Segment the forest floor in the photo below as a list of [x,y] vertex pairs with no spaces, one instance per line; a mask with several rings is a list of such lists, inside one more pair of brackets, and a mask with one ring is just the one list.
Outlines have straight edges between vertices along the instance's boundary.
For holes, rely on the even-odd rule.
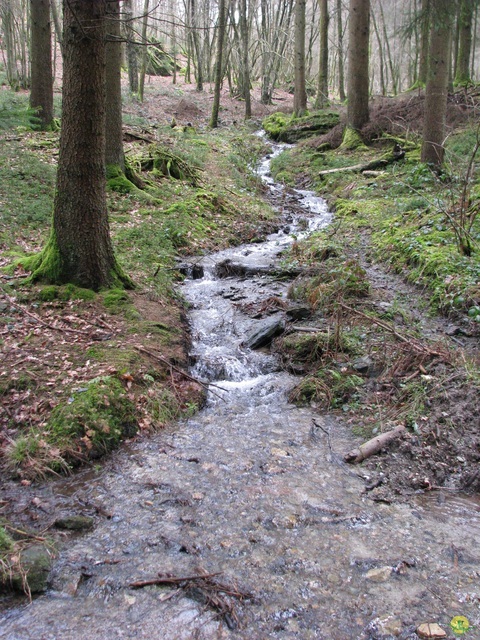
[[[219,130],[207,131],[213,96],[208,87],[202,94],[182,83],[173,86],[169,79],[153,78],[147,83],[145,103],[125,102],[126,153],[134,166],[140,166],[155,146],[168,149],[170,163],[180,159],[196,169],[191,181],[148,174],[156,184],[151,193],[109,193],[113,240],[121,260],[139,287],[132,295],[118,290],[97,295],[74,287],[27,286],[22,268],[8,269],[15,259],[42,247],[49,229],[58,134],[6,132],[0,167],[2,173],[0,242],[2,246],[0,303],[2,364],[0,372],[1,416],[0,432],[1,470],[0,517],[39,531],[47,521],[34,504],[26,508],[19,495],[36,483],[84,464],[96,464],[99,457],[118,445],[120,439],[133,437],[132,421],[145,436],[173,420],[194,413],[203,403],[204,387],[188,375],[188,324],[182,304],[175,300],[175,284],[181,277],[181,259],[242,242],[253,242],[281,223],[261,196],[263,187],[250,174],[251,162],[268,149],[262,140],[246,142],[255,128],[243,126],[243,103],[223,93]],[[389,503],[416,492],[440,489],[480,491],[480,432],[479,321],[460,304],[447,308],[448,287],[444,286],[442,316],[432,312],[433,289],[420,274],[413,283],[406,281],[417,264],[391,260],[399,251],[391,237],[388,251],[375,235],[385,214],[370,204],[390,188],[381,175],[333,177],[319,184],[315,174],[332,160],[320,150],[302,145],[298,156],[289,156],[276,171],[287,185],[311,185],[338,209],[333,228],[305,243],[296,243],[285,260],[308,272],[314,262],[321,265],[320,280],[302,278],[292,284],[292,297],[309,301],[314,313],[306,325],[322,326],[321,336],[334,335],[337,343],[326,346],[303,337],[309,333],[291,334],[274,344],[287,369],[304,375],[295,398],[339,415],[365,440],[403,423],[406,435],[361,466],[371,498]],[[289,111],[293,96],[278,91],[270,108],[253,101],[253,115],[259,129],[261,119],[274,111]],[[379,149],[343,154],[344,165],[378,156]],[[418,189],[435,189],[422,173],[408,193],[418,200]],[[479,308],[479,293],[469,284],[470,308]],[[120,407],[115,423],[109,423],[112,404]],[[442,280],[457,283],[456,276],[440,274]],[[305,348],[319,356],[311,360],[304,355]],[[96,427],[86,424],[81,415],[89,415]],[[353,293],[345,277],[352,274]],[[402,128],[410,126],[401,112]],[[335,295],[324,289],[328,280]],[[393,207],[391,198],[381,206]]]

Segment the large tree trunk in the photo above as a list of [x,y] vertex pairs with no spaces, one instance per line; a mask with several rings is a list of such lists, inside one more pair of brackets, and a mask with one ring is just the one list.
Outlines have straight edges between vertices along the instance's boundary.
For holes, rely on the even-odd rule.
[[105,163],[107,167],[114,165],[124,172],[125,168],[123,145],[122,118],[121,71],[122,50],[121,45],[120,4],[119,0],[107,0],[107,33],[106,56],[106,136]]
[[328,105],[328,55],[329,51],[328,40],[329,12],[328,14],[328,0],[320,0],[320,19],[319,32],[320,40],[319,49],[320,47],[317,93],[315,105],[315,109],[321,109]]
[[472,28],[475,0],[462,0],[460,8],[459,23],[459,43],[457,63],[455,79],[455,84],[460,85],[467,85],[471,83],[470,68],[470,60],[472,44]]
[[210,122],[210,126],[215,129],[218,125],[218,118],[220,103],[220,97],[223,74],[223,60],[224,44],[226,25],[226,5],[225,0],[219,0],[218,17],[217,42],[217,50],[215,76],[214,98]]
[[444,153],[445,125],[448,92],[447,90],[448,84],[451,32],[451,3],[447,0],[438,0],[435,14],[432,18],[432,26],[430,38],[429,61],[429,70],[426,88],[423,139],[421,157],[422,161],[430,164],[438,171],[443,163]]
[[30,0],[31,40],[31,82],[30,105],[33,109],[38,109],[38,115],[43,130],[49,128],[53,120],[53,86],[51,32],[50,9],[50,0]]
[[369,117],[369,42],[370,0],[350,0],[349,46],[348,67],[348,97],[347,118],[348,126],[358,132],[368,121]]
[[128,281],[122,274],[116,262],[110,237],[107,213],[105,187],[105,92],[106,0],[64,0],[64,49],[63,110],[56,192],[53,217],[53,229],[49,242],[41,254],[32,260],[32,266],[37,267],[31,277],[61,284],[70,282],[79,286],[97,290]]
[[295,74],[294,97],[294,112],[297,117],[304,115],[307,109],[306,79],[305,78],[305,24],[306,0],[296,0],[295,9],[295,61],[294,68]]

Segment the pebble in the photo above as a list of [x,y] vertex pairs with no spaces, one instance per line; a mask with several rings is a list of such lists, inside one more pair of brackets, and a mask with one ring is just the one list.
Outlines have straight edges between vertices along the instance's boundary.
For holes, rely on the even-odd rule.
[[371,581],[376,582],[383,582],[387,581],[390,577],[393,569],[389,566],[385,566],[378,568],[370,569],[366,574],[366,578]]
[[438,639],[447,637],[447,633],[436,623],[423,623],[419,625],[416,631],[420,638],[427,638]]

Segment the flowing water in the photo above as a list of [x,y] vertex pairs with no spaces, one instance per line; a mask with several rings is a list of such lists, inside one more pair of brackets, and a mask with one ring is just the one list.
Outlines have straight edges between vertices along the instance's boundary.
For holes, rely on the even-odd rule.
[[[206,407],[194,417],[114,455],[100,471],[86,470],[71,480],[45,488],[42,499],[48,502],[48,491],[83,513],[102,505],[94,531],[66,540],[55,564],[50,591],[27,606],[5,607],[0,617],[0,637],[10,640],[61,640],[139,638],[178,640],[225,638],[253,639],[286,638],[338,640],[417,637],[413,629],[422,622],[439,622],[446,630],[453,616],[467,616],[471,626],[465,638],[480,638],[480,501],[443,492],[419,497],[408,504],[385,504],[369,501],[360,469],[344,464],[342,455],[357,443],[341,420],[289,404],[286,397],[296,378],[280,370],[277,360],[266,350],[249,350],[243,343],[263,321],[244,311],[260,307],[268,299],[286,300],[286,285],[270,275],[282,250],[300,234],[330,223],[330,215],[323,201],[306,191],[286,192],[269,177],[269,158],[259,169],[285,219],[282,229],[259,245],[237,247],[198,260],[194,278],[187,279],[182,290],[191,307],[193,374],[212,383]],[[173,588],[155,586],[135,590],[128,586],[133,581],[153,578],[160,573],[186,577],[203,571],[221,574],[218,579],[251,594],[228,616],[219,617],[201,599]],[[252,270],[250,276],[218,278],[216,266],[226,260]]]

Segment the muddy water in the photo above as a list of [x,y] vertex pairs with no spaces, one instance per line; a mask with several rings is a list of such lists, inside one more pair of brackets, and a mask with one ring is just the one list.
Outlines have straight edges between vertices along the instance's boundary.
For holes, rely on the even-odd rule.
[[[61,640],[135,638],[180,640],[226,638],[252,639],[287,638],[335,640],[393,638],[416,638],[414,627],[423,622],[439,622],[447,631],[454,615],[465,615],[475,628],[463,637],[480,639],[480,502],[468,498],[439,492],[402,505],[375,503],[367,498],[362,470],[345,465],[341,455],[355,444],[348,427],[337,419],[288,404],[285,393],[296,383],[267,351],[250,351],[242,343],[262,321],[242,313],[272,296],[286,298],[286,285],[263,273],[246,279],[216,278],[215,266],[226,259],[254,267],[274,265],[282,248],[295,236],[330,221],[325,204],[308,193],[286,194],[269,179],[267,161],[261,171],[286,219],[283,229],[261,245],[241,247],[202,259],[203,278],[186,281],[183,292],[191,307],[194,374],[213,382],[206,407],[195,417],[113,456],[102,471],[88,470],[66,483],[45,488],[41,499],[48,503],[48,492],[61,492],[67,509],[88,513],[101,506],[94,531],[66,539],[56,562],[50,591],[27,606],[5,608],[0,617],[0,637],[10,640]],[[221,580],[252,594],[235,607],[236,620],[219,618],[205,604],[169,587],[130,588],[131,581],[154,578],[159,572],[181,577],[202,571],[221,572]]]

